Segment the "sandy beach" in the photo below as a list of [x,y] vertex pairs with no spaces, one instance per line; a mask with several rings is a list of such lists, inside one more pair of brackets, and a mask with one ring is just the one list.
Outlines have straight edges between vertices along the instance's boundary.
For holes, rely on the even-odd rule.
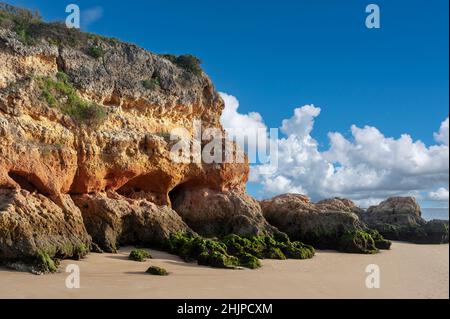
[[[142,263],[127,260],[131,247],[124,248],[117,254],[90,254],[86,259],[79,261],[63,261],[59,273],[40,276],[12,271],[5,268],[0,268],[0,298],[449,298],[449,245],[418,245],[395,242],[392,249],[376,255],[365,255],[347,254],[320,250],[312,260],[288,260],[284,261],[264,260],[262,268],[255,270],[225,270],[199,266],[194,263],[185,263],[175,256],[162,252],[150,250],[154,258]],[[65,280],[68,274],[64,272],[66,266],[71,263],[79,264],[81,275],[81,287],[77,289],[68,289],[65,285]],[[380,268],[380,289],[368,289],[365,285],[366,274],[365,269],[368,264],[377,264]],[[143,273],[151,265],[162,266],[171,272],[171,276],[163,277],[153,276]]]

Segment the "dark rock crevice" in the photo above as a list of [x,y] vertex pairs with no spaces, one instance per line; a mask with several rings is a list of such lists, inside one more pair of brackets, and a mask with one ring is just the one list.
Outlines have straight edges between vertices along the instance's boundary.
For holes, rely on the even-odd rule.
[[28,191],[28,192],[32,193],[36,192],[45,195],[50,195],[50,189],[46,188],[44,183],[34,174],[22,171],[10,171],[8,174],[9,177],[23,189]]

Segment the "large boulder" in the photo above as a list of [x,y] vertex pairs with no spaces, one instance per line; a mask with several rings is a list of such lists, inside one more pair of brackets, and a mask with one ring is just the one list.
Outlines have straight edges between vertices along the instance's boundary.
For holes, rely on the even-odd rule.
[[316,204],[310,202],[309,198],[303,195],[295,194],[284,194],[273,198],[269,200],[265,200],[260,202],[264,215],[269,223],[286,233],[290,238],[304,242],[320,249],[333,249],[347,252],[362,253],[372,253],[377,251],[377,249],[388,249],[391,244],[377,234],[368,229],[360,219],[357,214],[361,210],[352,202],[345,199],[336,198],[322,201]]
[[219,192],[208,188],[188,189],[180,189],[177,193],[172,196],[173,200],[173,207],[188,225],[195,231],[204,236],[224,236],[230,234],[234,234],[243,236],[256,235],[271,235],[275,233],[280,233],[275,228],[268,224],[262,214],[261,207],[257,201],[245,193],[238,191]]
[[165,247],[171,234],[184,233],[193,233],[190,229],[183,221],[179,215],[168,206],[159,206],[153,203],[143,199],[129,199],[117,194],[113,192],[73,196],[75,203],[80,207],[86,228],[93,238],[93,242],[99,246],[102,250],[109,252],[115,252],[120,245],[128,245],[133,244],[157,247]]
[[364,222],[371,228],[378,230],[380,234],[389,239],[406,241],[423,244],[437,244],[449,242],[449,222],[442,220],[427,221],[421,217],[421,209],[414,197],[392,197],[382,202],[378,205],[369,207],[366,211],[360,214]]
[[84,256],[89,250],[91,239],[84,226],[81,213],[68,195],[55,196],[51,199],[39,194],[29,192],[25,190],[9,189],[11,190],[0,190],[0,262],[16,267],[24,267],[32,271],[55,271],[54,259],[71,258],[78,259]]

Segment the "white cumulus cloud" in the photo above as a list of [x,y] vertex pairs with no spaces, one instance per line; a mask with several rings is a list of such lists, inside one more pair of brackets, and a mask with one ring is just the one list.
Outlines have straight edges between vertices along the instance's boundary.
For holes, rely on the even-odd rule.
[[223,93],[219,93],[225,103],[225,108],[222,113],[221,118],[221,122],[227,133],[230,139],[234,139],[242,149],[246,150],[251,162],[255,162],[256,153],[259,147],[263,147],[266,143],[268,134],[267,131],[267,126],[265,125],[261,115],[256,112],[251,112],[247,114],[242,114],[238,112],[239,102],[234,96]]
[[437,191],[432,191],[428,193],[428,198],[429,200],[442,201],[449,201],[449,190],[443,187],[441,187],[436,190]]
[[449,118],[446,119],[446,120],[441,123],[441,125],[440,129],[438,133],[434,133],[434,137],[436,141],[444,144],[448,146],[449,144]]
[[[413,140],[409,134],[403,134],[398,138],[388,137],[375,127],[370,126],[360,127],[353,125],[351,129],[351,137],[347,138],[339,132],[332,132],[328,134],[330,146],[326,151],[320,151],[317,142],[311,135],[315,121],[320,114],[321,109],[312,105],[307,105],[295,109],[292,117],[282,121],[281,132],[286,136],[278,139],[278,164],[275,168],[268,165],[254,165],[251,169],[251,181],[261,183],[264,197],[290,192],[307,194],[314,200],[337,196],[353,199],[362,206],[374,204],[390,196],[408,195],[426,198],[430,200],[448,200],[448,190],[439,187],[449,184],[449,172],[448,118],[442,123],[439,132],[434,134],[437,144],[428,146],[419,140]],[[226,105],[222,122],[226,128],[228,126],[244,128],[265,126],[262,117],[238,113],[238,100],[228,95],[224,95]]]

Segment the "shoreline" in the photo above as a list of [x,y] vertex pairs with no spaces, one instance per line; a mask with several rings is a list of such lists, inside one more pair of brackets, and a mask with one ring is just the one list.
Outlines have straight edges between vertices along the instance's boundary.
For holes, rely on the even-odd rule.
[[[15,272],[4,267],[0,268],[0,298],[139,298],[239,298],[248,299],[252,298],[297,299],[323,298],[327,299],[344,298],[449,298],[449,245],[419,245],[401,242],[393,242],[392,249],[372,255],[349,254],[332,251],[317,251],[316,256],[308,260],[262,260],[262,268],[253,270],[248,269],[234,270],[212,268],[184,262],[178,257],[164,252],[148,249],[154,258],[143,262],[128,261],[128,254],[133,247],[123,247],[118,254],[105,253],[101,254],[92,253],[81,261],[62,260],[59,273],[39,276],[28,273]],[[366,274],[365,269],[368,264],[377,264],[380,268],[380,289],[368,289],[365,285]],[[66,274],[65,267],[70,264],[79,265],[81,287],[77,289],[69,289],[65,287]],[[166,277],[152,276],[144,273],[150,265],[165,267],[171,274]]]

